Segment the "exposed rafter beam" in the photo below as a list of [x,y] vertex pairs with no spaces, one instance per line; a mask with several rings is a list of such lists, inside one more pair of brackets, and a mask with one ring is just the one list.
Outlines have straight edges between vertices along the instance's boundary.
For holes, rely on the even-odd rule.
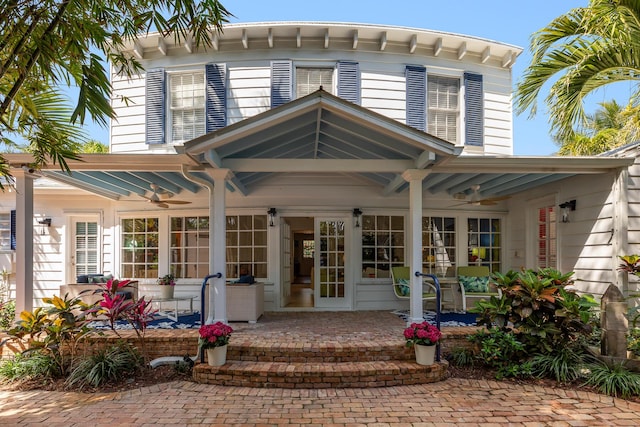
[[458,50],[458,55],[457,53],[458,60],[462,60],[466,54],[467,52],[467,43],[465,42],[463,42],[460,46]]
[[134,44],[133,51],[134,55],[139,59],[143,59],[144,55],[144,50],[142,46],[142,44],[141,46],[137,40]]
[[482,53],[481,60],[481,61],[483,64],[487,62],[490,57],[491,53],[490,48],[491,47],[487,46]]
[[[228,188],[230,183],[230,186],[241,194],[245,196],[247,195],[247,191],[245,187],[241,182],[235,175],[231,173],[227,179],[228,183]],[[205,160],[212,166],[216,168],[220,168],[222,164],[222,160],[219,156],[215,150],[211,149],[205,153]]]
[[439,56],[442,50],[443,40],[442,38],[438,38],[434,44],[433,48],[434,54],[434,56]]
[[301,48],[302,43],[301,42],[301,29],[299,28],[297,28],[296,35],[296,46],[299,48]]
[[219,49],[219,37],[217,33],[213,33],[211,39],[212,46],[214,50],[218,51]]
[[322,123],[321,118],[322,120],[322,110],[318,109],[316,117],[317,117],[316,122],[315,138],[314,143],[314,158],[317,158],[318,151],[320,140],[321,125]]
[[514,56],[515,56],[512,51],[508,51],[503,57],[502,62],[502,66],[503,68],[507,68],[513,65],[514,59],[515,59]]
[[436,156],[434,152],[430,151],[423,151],[418,158],[417,157],[415,164],[416,162],[415,168],[418,169],[422,169],[431,164],[435,162],[436,158]]
[[242,34],[242,44],[245,49],[247,49],[249,48],[248,37],[246,29],[243,29]]
[[415,51],[417,47],[417,36],[415,33],[411,38],[409,46],[409,53],[413,54]]
[[325,31],[324,40],[324,48],[327,49],[329,48],[330,37],[329,34],[329,30],[328,27]]
[[159,37],[158,40],[158,49],[162,55],[166,56],[168,51],[167,45],[166,42],[163,37]]
[[187,36],[186,40],[185,38],[184,46],[188,53],[193,53],[193,49],[194,45],[193,40],[191,36]]
[[380,40],[380,51],[384,51],[386,47],[387,43],[387,32],[383,32],[381,35]]
[[399,188],[406,183],[406,181],[401,174],[397,174],[394,178],[390,183],[386,185],[383,191],[383,196],[387,196],[394,192]]
[[267,39],[269,48],[273,48],[274,46],[273,29],[271,28],[268,29],[268,34]]
[[352,49],[357,49],[358,43],[358,32],[356,29],[353,33],[353,38]]

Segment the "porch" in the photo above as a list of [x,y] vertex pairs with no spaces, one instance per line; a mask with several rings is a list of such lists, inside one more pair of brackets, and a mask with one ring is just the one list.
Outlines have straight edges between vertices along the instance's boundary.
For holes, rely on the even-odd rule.
[[[413,349],[406,348],[403,333],[405,322],[398,316],[388,311],[342,311],[338,312],[267,312],[254,324],[235,322],[230,323],[234,330],[229,346],[226,365],[215,368],[197,360],[193,372],[194,381],[209,384],[271,388],[305,388],[309,389],[389,386],[432,383],[446,379],[448,364],[444,361],[427,367],[416,364]],[[168,356],[194,356],[197,351],[198,329],[175,330],[149,330],[146,335],[145,346],[149,359]],[[443,327],[442,351],[446,352],[457,346],[465,346],[465,336],[474,332],[477,327]],[[101,342],[105,344],[118,339],[111,334],[96,338],[92,346]],[[125,331],[126,336],[135,339],[133,331]]]

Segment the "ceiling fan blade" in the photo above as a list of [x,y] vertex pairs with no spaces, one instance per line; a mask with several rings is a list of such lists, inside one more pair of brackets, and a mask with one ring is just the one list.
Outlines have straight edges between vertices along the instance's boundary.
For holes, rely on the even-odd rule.
[[164,208],[168,208],[169,206],[169,205],[163,202],[155,202],[154,204],[159,207]]
[[193,203],[189,201],[175,200],[162,200],[159,202],[166,204],[188,204]]

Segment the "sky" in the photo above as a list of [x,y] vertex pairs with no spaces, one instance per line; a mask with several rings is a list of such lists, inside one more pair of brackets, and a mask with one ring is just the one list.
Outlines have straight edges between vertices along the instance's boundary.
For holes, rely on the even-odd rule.
[[[367,0],[324,0],[318,3],[298,0],[221,0],[222,4],[235,16],[229,22],[238,23],[269,21],[322,21],[393,25],[450,32],[479,37],[515,45],[524,49],[512,69],[514,85],[521,77],[531,58],[528,46],[531,35],[548,24],[555,18],[574,8],[588,5],[588,0],[537,0],[533,1],[511,0]],[[537,116],[531,120],[528,112],[514,116],[514,155],[550,155],[559,149],[549,135],[549,126],[544,103],[539,103]],[[629,98],[630,84],[623,84],[613,88],[603,89],[587,99],[586,110],[591,113],[601,101],[615,99],[624,106]],[[105,131],[89,130],[92,137]],[[102,142],[108,143],[106,134]]]

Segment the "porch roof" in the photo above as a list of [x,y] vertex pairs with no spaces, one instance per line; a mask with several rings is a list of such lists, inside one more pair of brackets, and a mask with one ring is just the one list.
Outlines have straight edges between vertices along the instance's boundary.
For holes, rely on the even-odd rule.
[[[183,169],[203,180],[213,183],[207,172],[219,168],[231,170],[227,188],[247,195],[267,177],[281,173],[322,173],[348,176],[359,175],[380,187],[384,194],[405,191],[409,185],[401,175],[409,169],[424,169],[430,171],[423,182],[423,189],[431,194],[468,195],[475,193],[480,198],[507,196],[575,175],[603,173],[633,164],[633,158],[605,157],[496,157],[460,155],[462,149],[448,142],[320,90],[309,95],[187,142],[176,154],[84,154],[79,161],[67,161],[72,173],[61,172],[59,165],[48,164],[39,172],[44,176],[113,200],[120,200],[150,195],[150,184],[156,184],[160,190],[176,194],[185,191],[196,194],[203,185],[186,178],[182,173]],[[6,154],[6,159],[13,168],[31,163],[32,157],[26,154]]]

